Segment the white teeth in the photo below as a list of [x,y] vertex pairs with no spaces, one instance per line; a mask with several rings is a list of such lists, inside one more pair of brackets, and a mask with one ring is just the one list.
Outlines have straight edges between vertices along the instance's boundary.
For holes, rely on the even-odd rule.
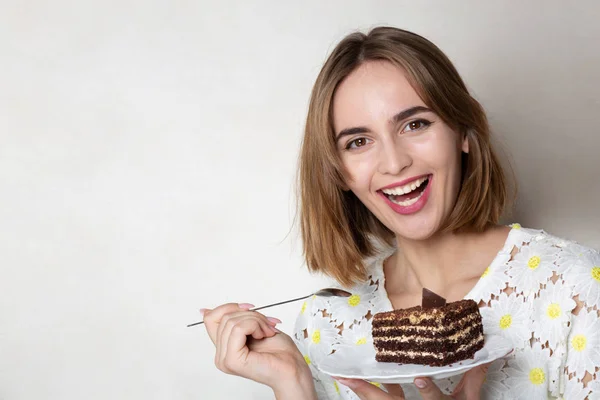
[[403,186],[387,189],[381,190],[387,195],[400,195],[407,194],[411,192],[417,188],[421,186],[422,183],[426,181],[429,177],[424,177],[416,180]]
[[392,202],[401,206],[406,207],[412,205],[418,201],[423,195],[423,192],[416,197],[405,201],[395,201],[392,199],[389,200],[392,201]]

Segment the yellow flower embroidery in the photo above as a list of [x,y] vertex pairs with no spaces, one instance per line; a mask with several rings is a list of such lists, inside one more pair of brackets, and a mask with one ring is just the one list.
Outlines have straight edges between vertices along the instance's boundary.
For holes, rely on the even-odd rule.
[[504,330],[510,327],[512,323],[512,317],[510,314],[506,314],[500,318],[500,323],[499,321],[500,328]]
[[355,307],[360,304],[361,299],[359,295],[353,295],[348,298],[348,304],[353,307]]
[[535,368],[531,370],[529,374],[529,378],[532,383],[536,385],[539,385],[545,382],[546,379],[544,371],[540,368]]
[[593,278],[594,279],[598,282],[600,282],[600,266],[594,266],[591,271],[591,274]]
[[304,359],[307,364],[310,365],[311,363],[311,361],[308,355],[304,355]]
[[301,314],[304,314],[305,311],[307,306],[307,302],[305,300],[302,305],[301,312]]
[[541,258],[538,256],[534,256],[530,258],[529,259],[527,265],[532,270],[534,270],[539,267],[540,261],[541,263]]
[[379,388],[382,386],[380,383],[374,382],[368,382],[371,384]]
[[356,341],[356,345],[359,345],[366,344],[366,338],[362,337],[364,338],[360,338]]
[[574,336],[571,341],[572,346],[574,350],[579,351],[579,352],[584,350],[587,344],[587,339],[584,335],[580,334],[575,336]]
[[321,340],[320,334],[320,330],[317,329],[313,332],[312,337],[312,342],[316,344],[319,344]]
[[521,229],[522,226],[518,223],[513,223],[515,224],[510,225],[511,228],[516,229]]
[[547,308],[547,314],[550,319],[555,319],[561,316],[562,312],[560,305],[555,303],[551,303]]

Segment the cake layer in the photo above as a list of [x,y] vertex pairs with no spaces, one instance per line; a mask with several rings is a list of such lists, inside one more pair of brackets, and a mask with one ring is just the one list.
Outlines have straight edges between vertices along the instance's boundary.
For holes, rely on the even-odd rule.
[[447,365],[462,360],[473,357],[476,352],[483,347],[484,343],[482,319],[476,302],[472,300],[461,300],[440,307],[425,309],[420,306],[399,310],[375,314],[373,319],[372,326],[373,339],[376,350],[376,360],[382,362],[410,363],[437,366]]
[[373,327],[373,332],[374,336],[410,336],[417,335],[421,337],[431,338],[452,336],[461,331],[466,327],[482,323],[481,322],[481,315],[471,313],[452,323],[440,326],[428,326],[400,325],[392,324],[383,326]]
[[377,350],[411,350],[418,349],[418,351],[453,351],[465,343],[469,343],[477,339],[481,334],[481,330],[479,326],[473,325],[465,328],[448,337],[437,337],[407,336],[396,336],[374,337],[374,343]]
[[443,353],[435,352],[405,351],[401,352],[377,352],[376,359],[379,362],[392,362],[406,364],[417,364],[433,366],[443,366],[474,357],[475,353],[482,348],[484,344],[482,336],[481,340],[474,343],[470,346],[453,353],[441,352]]
[[407,309],[397,310],[376,314],[373,320],[373,328],[389,326],[418,326],[440,328],[442,329],[465,316],[472,315],[476,310],[479,315],[477,304],[471,300],[461,300],[447,305],[442,308],[430,309],[424,309],[420,306],[411,307]]

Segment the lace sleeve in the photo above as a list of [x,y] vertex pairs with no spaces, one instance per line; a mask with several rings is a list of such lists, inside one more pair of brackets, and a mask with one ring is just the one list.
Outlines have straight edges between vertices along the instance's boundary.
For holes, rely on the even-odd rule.
[[[577,304],[571,319],[571,324],[566,346],[565,391],[565,398],[583,398],[587,395],[589,399],[600,398],[600,388],[597,384],[593,385],[593,381],[597,381],[600,368],[600,317],[599,313],[600,303],[600,254],[596,251],[575,244],[571,244],[563,249],[563,278],[566,283],[573,288],[573,297]],[[567,397],[568,393],[572,397]]]

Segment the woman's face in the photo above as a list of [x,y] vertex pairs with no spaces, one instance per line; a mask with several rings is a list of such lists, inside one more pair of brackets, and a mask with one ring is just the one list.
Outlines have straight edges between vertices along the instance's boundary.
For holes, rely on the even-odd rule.
[[346,78],[338,87],[333,102],[333,118],[337,149],[346,171],[344,177],[346,185],[379,220],[397,235],[406,239],[421,240],[430,237],[437,232],[454,207],[460,183],[461,169],[461,152],[468,152],[468,143],[449,127],[432,111],[427,107],[406,79],[402,70],[387,62],[372,61],[363,64]]

